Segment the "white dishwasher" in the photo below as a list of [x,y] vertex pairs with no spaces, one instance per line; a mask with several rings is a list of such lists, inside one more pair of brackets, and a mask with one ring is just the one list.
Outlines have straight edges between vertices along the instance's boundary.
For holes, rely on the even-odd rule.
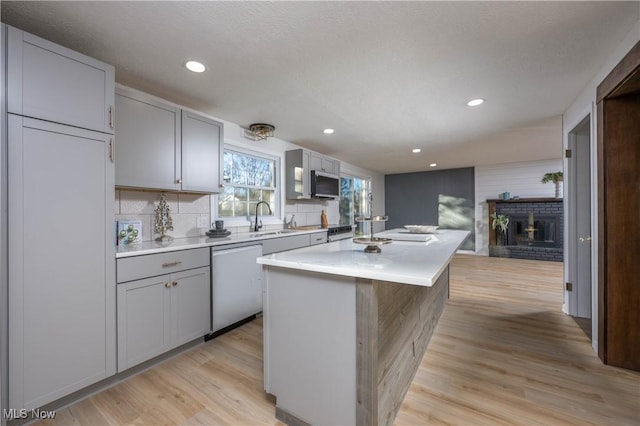
[[262,255],[262,245],[252,245],[236,248],[212,248],[212,333],[241,321],[254,316],[263,310],[262,267],[255,260]]

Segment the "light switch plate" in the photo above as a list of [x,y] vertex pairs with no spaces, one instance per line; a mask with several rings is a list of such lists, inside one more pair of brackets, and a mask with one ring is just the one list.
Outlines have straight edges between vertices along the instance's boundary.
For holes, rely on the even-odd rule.
[[209,226],[208,221],[208,217],[204,216],[198,216],[197,219],[197,228],[208,228]]

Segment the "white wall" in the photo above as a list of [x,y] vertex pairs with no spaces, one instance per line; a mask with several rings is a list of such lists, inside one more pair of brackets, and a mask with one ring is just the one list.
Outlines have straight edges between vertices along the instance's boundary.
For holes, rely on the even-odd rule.
[[[597,279],[598,275],[598,220],[596,199],[598,195],[597,186],[597,128],[596,93],[597,87],[610,72],[640,39],[640,21],[639,19],[619,45],[611,54],[600,70],[590,81],[584,89],[576,98],[563,115],[563,147],[567,150],[569,142],[569,132],[579,124],[587,115],[591,114],[591,170],[592,206],[591,210],[592,224],[592,320],[592,342],[592,347],[597,353],[598,345],[598,331],[597,327],[598,305]],[[570,216],[572,207],[565,202],[565,224]],[[568,229],[565,229],[565,252],[566,254],[570,243]],[[564,279],[568,282],[570,274],[567,263],[565,263]],[[573,308],[565,304],[562,309],[567,313]],[[564,300],[568,302],[569,298],[566,293]],[[637,8],[640,16],[640,1]]]
[[476,228],[476,253],[488,256],[488,243],[490,226],[488,218],[488,212],[487,199],[497,199],[499,194],[505,192],[510,192],[512,199],[515,195],[524,198],[547,197],[555,197],[555,187],[553,183],[541,184],[542,175],[548,172],[562,171],[562,158],[555,159],[513,163],[499,164],[488,166],[476,166],[475,171],[475,198],[476,206],[475,210]]

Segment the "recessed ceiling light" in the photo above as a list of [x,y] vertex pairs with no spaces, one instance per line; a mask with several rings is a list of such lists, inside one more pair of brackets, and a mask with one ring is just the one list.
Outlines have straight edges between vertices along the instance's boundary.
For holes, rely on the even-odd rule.
[[334,129],[328,128],[327,128],[323,130],[323,133],[326,134],[332,134],[334,133]]
[[432,163],[428,166],[432,167],[432,168],[437,166],[437,163]]
[[416,148],[411,151],[414,153],[420,153],[421,151],[421,149],[420,148]]
[[467,105],[470,106],[478,106],[484,103],[484,99],[478,98],[479,99],[474,99],[467,102]]
[[193,72],[199,73],[204,72],[206,68],[202,63],[195,61],[190,61],[186,62],[185,67],[189,70]]

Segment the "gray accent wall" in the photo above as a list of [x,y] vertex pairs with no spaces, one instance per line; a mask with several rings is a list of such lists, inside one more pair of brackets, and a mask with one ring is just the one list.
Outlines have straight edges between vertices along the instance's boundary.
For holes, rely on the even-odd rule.
[[389,218],[386,224],[386,229],[401,228],[405,225],[436,225],[444,229],[465,229],[471,231],[471,235],[461,248],[467,250],[475,250],[475,196],[474,167],[465,168],[385,175],[385,213]]

